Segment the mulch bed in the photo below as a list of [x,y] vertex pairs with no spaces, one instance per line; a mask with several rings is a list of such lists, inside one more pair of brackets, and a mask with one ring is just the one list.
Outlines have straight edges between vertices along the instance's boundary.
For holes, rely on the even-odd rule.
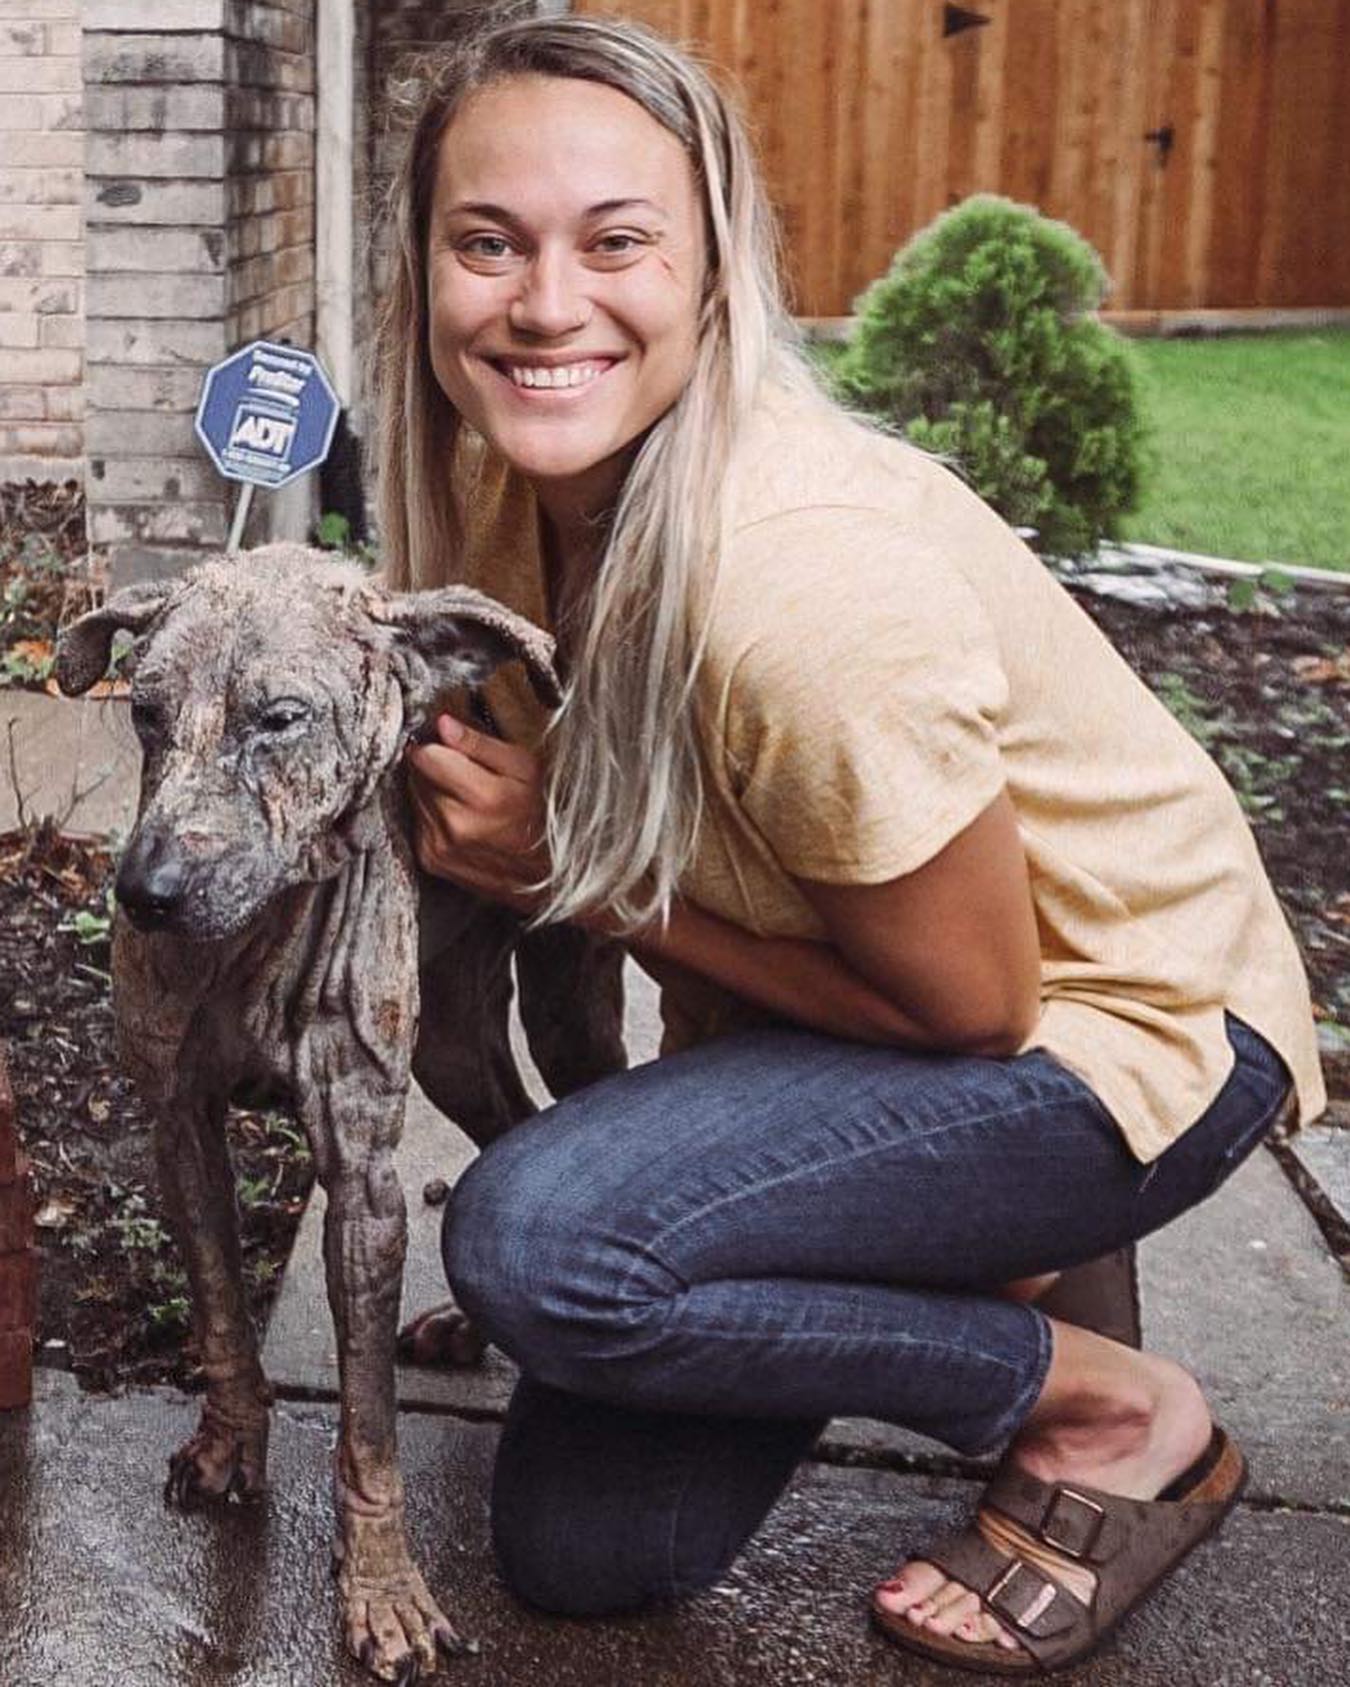
[[1350,590],[1303,588],[1245,611],[1154,611],[1080,593],[1079,601],[1135,669],[1217,761],[1242,802],[1266,866],[1302,948],[1318,1018],[1324,1023],[1324,1063],[1336,1094],[1350,1099],[1350,892],[1347,888],[1347,841],[1350,837]]
[[[39,1337],[48,1363],[64,1359],[89,1388],[164,1381],[191,1388],[199,1379],[187,1319],[186,1284],[160,1214],[146,1119],[113,1062],[107,929],[112,863],[105,851],[41,829],[0,838],[0,1039],[7,1041],[21,1133],[35,1168],[43,1258]],[[1244,803],[1269,870],[1301,943],[1328,1043],[1327,1069],[1334,1094],[1350,1099],[1350,1029],[1350,984],[1350,893],[1344,889],[1350,800],[1350,592],[1300,590],[1291,597],[1260,601],[1248,612],[1146,610],[1083,594],[1080,599],[1128,660],[1219,762]],[[265,1320],[313,1177],[308,1151],[292,1125],[280,1116],[240,1112],[228,1125],[239,1188],[247,1279],[254,1316]],[[31,576],[18,547],[0,543],[0,587],[20,600],[24,638],[48,642],[76,592],[47,558],[76,556],[59,501],[29,491],[26,508],[47,520],[42,543],[28,546],[43,597],[13,586]]]
[[[33,1166],[40,1248],[39,1361],[70,1365],[85,1386],[103,1390],[130,1383],[170,1382],[189,1388],[198,1382],[197,1357],[190,1331],[186,1279],[161,1214],[147,1117],[114,1063],[107,900],[114,866],[106,851],[41,828],[0,836],[0,1036],[7,1045],[20,1135]],[[234,1112],[227,1127],[236,1174],[246,1281],[251,1311],[260,1329],[266,1320],[312,1180],[309,1150],[293,1124],[277,1114]]]
[[31,482],[0,484],[0,684],[45,689],[52,660],[55,632],[96,602],[103,583],[101,559],[86,550],[84,503],[77,483]]

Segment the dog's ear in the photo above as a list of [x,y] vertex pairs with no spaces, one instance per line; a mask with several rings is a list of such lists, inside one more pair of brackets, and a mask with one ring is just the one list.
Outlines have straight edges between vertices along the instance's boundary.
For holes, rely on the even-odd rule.
[[549,708],[561,703],[561,690],[554,663],[554,641],[546,632],[489,597],[467,586],[451,586],[429,591],[401,593],[369,592],[367,607],[372,620],[393,632],[396,652],[403,658],[401,675],[410,713],[429,706],[435,697],[452,688],[482,684],[502,663],[521,659],[538,699]]
[[100,608],[86,614],[61,632],[58,639],[54,668],[55,677],[62,692],[72,696],[84,693],[105,674],[109,662],[113,637],[120,630],[127,630],[138,636],[146,631],[166,606],[173,591],[173,584],[160,582],[129,586],[117,592]]

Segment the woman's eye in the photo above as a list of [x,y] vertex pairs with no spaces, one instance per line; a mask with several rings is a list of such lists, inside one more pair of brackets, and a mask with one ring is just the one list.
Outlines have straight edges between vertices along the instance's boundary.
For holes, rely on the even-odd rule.
[[496,234],[481,234],[467,237],[459,243],[459,250],[467,256],[492,262],[507,259],[512,253],[512,247],[506,237]]
[[624,257],[632,255],[647,243],[644,237],[636,233],[624,231],[617,231],[600,236],[594,244],[594,249],[599,255],[607,257]]

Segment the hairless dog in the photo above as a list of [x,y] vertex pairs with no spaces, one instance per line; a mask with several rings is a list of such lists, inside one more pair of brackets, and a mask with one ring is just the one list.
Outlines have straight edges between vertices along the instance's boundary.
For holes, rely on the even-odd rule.
[[550,638],[497,603],[465,587],[405,595],[384,591],[358,568],[294,545],[209,561],[176,582],[127,588],[65,631],[56,660],[61,688],[79,694],[105,673],[115,632],[131,632],[132,717],[144,754],[138,817],[118,872],[112,971],[120,1057],[154,1112],[157,1168],[167,1211],[188,1268],[206,1396],[196,1434],[171,1457],[166,1495],[179,1503],[257,1494],[264,1482],[271,1396],[246,1308],[224,1119],[230,1101],[289,1105],[306,1130],[327,1201],[323,1248],[340,1364],[340,1426],[335,1462],[337,1576],[347,1644],[380,1677],[408,1683],[461,1645],[409,1554],[396,1452],[393,1360],[407,1225],[393,1160],[411,1075],[480,1145],[532,1110],[506,1040],[514,949],[530,1051],[555,1095],[622,1068],[620,950],[565,926],[526,931],[515,916],[416,872],[400,753],[446,692],[480,683],[502,663],[519,658],[543,701],[558,702]]

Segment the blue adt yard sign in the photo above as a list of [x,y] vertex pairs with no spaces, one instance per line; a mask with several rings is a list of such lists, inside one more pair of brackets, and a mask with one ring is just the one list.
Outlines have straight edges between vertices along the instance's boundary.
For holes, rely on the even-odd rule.
[[220,473],[231,479],[269,488],[281,487],[325,461],[339,414],[339,400],[316,357],[304,350],[261,340],[248,345],[213,367],[206,376],[195,420],[196,431]]

